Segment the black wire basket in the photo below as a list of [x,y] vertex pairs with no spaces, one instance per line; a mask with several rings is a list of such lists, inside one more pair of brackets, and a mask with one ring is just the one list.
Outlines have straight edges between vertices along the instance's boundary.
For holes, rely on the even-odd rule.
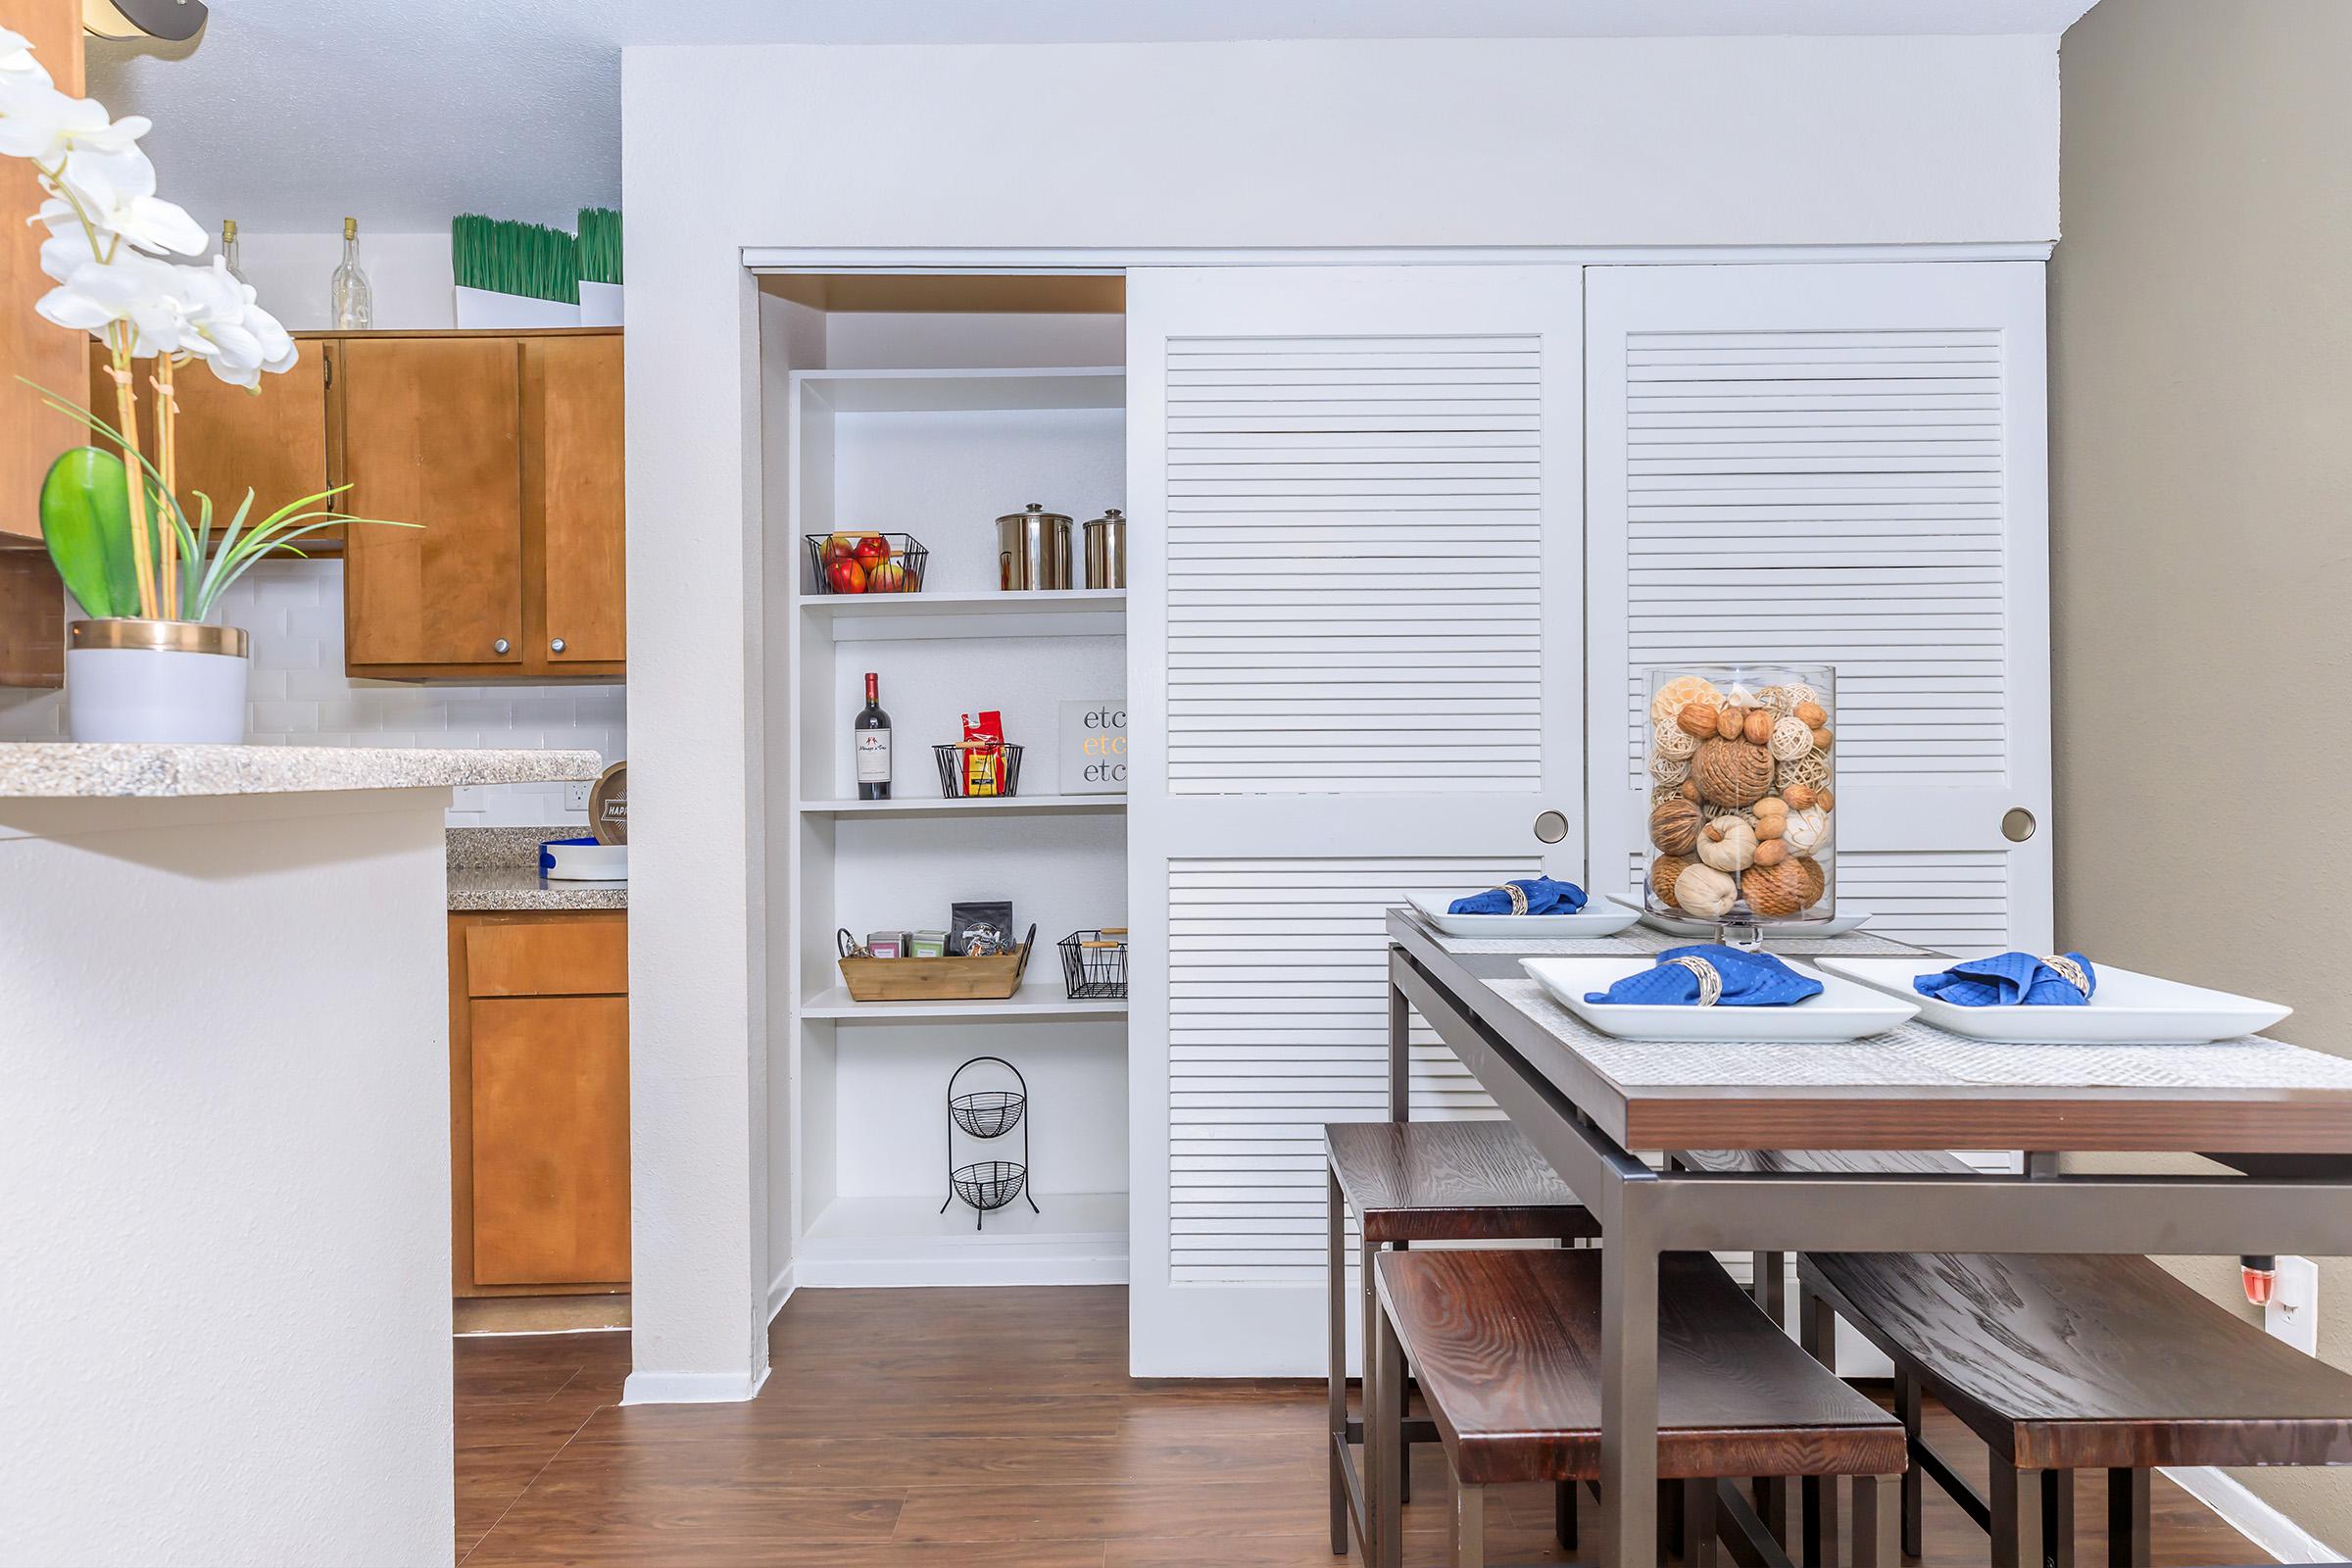
[[[932,746],[944,799],[985,798],[967,795],[968,780],[964,764],[964,752],[960,746],[951,743]],[[1016,744],[1004,744],[998,759],[998,784],[994,798],[1010,798],[1016,796],[1023,747]]]
[[1057,944],[1063,966],[1067,999],[1124,999],[1128,996],[1126,932],[1122,929],[1076,931]]
[[1025,1108],[1025,1095],[1009,1090],[976,1092],[953,1098],[948,1104],[956,1126],[974,1137],[988,1139],[999,1138],[1018,1124]]
[[1027,1179],[1027,1167],[1021,1163],[1003,1160],[988,1160],[957,1167],[952,1172],[951,1181],[956,1196],[981,1214],[1006,1206],[1023,1194]]
[[[874,530],[843,530],[833,533],[805,535],[813,594],[825,596],[921,592],[926,572],[928,550],[908,533]],[[889,586],[875,586],[862,564],[855,578],[859,587],[836,586],[832,579],[828,555],[835,540],[855,540],[880,537],[889,547],[888,564],[899,568],[895,577],[886,577]]]

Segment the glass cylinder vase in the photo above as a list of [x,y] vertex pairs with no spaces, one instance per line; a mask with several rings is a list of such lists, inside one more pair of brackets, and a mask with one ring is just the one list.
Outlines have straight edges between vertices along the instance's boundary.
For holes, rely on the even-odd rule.
[[1644,906],[1655,914],[1727,928],[1823,924],[1835,914],[1836,673],[1832,666],[1755,663],[1657,665],[1646,669],[1649,868],[1644,879]]

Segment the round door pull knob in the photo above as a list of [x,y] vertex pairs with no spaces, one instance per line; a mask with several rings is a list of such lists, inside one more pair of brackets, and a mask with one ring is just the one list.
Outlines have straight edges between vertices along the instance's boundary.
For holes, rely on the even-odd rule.
[[2037,819],[2032,811],[2022,807],[2010,808],[2002,819],[2001,828],[2005,838],[2014,843],[2023,843],[2032,838],[2037,829]]
[[511,646],[509,639],[500,638],[495,641],[493,646],[495,654],[503,656],[510,652]]
[[1544,844],[1557,844],[1565,839],[1569,830],[1569,822],[1565,815],[1557,810],[1545,810],[1535,819],[1534,834]]
[[566,647],[565,640],[561,638],[554,638],[550,646],[553,653],[560,654],[564,653]]

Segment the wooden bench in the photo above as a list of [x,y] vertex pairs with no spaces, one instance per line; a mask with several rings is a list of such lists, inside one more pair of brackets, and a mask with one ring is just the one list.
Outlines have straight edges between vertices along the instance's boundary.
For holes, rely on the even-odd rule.
[[[1600,1475],[1601,1255],[1592,1250],[1387,1251],[1376,1258],[1379,1354],[1409,1354],[1456,1480],[1453,1562],[1463,1568],[1485,1568],[1485,1488],[1501,1483],[1593,1483]],[[1897,1519],[1889,1481],[1906,1466],[1901,1425],[1792,1344],[1706,1253],[1672,1253],[1660,1262],[1658,1478],[1682,1482],[1684,1549],[1687,1568],[1715,1568],[1719,1509],[1761,1551],[1768,1544],[1742,1494],[1719,1478],[1781,1475],[1856,1477],[1856,1562],[1866,1568],[1894,1568]],[[1399,1446],[1379,1442],[1387,1423],[1370,1422],[1380,1565],[1395,1568],[1402,1557],[1393,1480],[1402,1457]],[[1380,1386],[1381,1417],[1399,1393],[1394,1382]]]
[[[1367,1258],[1381,1248],[1405,1249],[1418,1242],[1575,1241],[1597,1237],[1600,1227],[1541,1156],[1507,1121],[1383,1122],[1327,1125],[1329,1323],[1330,1521],[1332,1551],[1347,1553],[1351,1522],[1367,1562],[1375,1560],[1372,1502],[1352,1451],[1374,1407],[1379,1369],[1373,1354],[1376,1308],[1370,1268],[1359,1276],[1364,1374],[1360,1421],[1348,1418],[1347,1399],[1346,1211],[1356,1213]],[[1409,1453],[1410,1443],[1437,1441],[1437,1430],[1426,1420],[1405,1420],[1401,1381],[1394,1434],[1400,1452]],[[1562,1488],[1557,1525],[1563,1546],[1575,1545],[1574,1492]],[[1405,1469],[1399,1468],[1399,1503],[1410,1500]]]

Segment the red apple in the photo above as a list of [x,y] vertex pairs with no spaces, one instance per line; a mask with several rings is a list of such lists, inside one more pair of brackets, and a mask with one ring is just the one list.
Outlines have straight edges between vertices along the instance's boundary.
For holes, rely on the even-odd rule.
[[869,534],[858,539],[855,546],[855,558],[859,565],[870,574],[877,565],[890,560],[893,554],[891,547],[883,535]]
[[835,594],[859,594],[865,592],[867,585],[866,573],[854,558],[833,563],[828,569],[828,581]]
[[906,575],[905,567],[897,560],[885,559],[867,570],[866,591],[873,593],[894,593],[906,591]]
[[823,561],[827,566],[856,559],[859,535],[837,533],[828,537],[823,554]]

